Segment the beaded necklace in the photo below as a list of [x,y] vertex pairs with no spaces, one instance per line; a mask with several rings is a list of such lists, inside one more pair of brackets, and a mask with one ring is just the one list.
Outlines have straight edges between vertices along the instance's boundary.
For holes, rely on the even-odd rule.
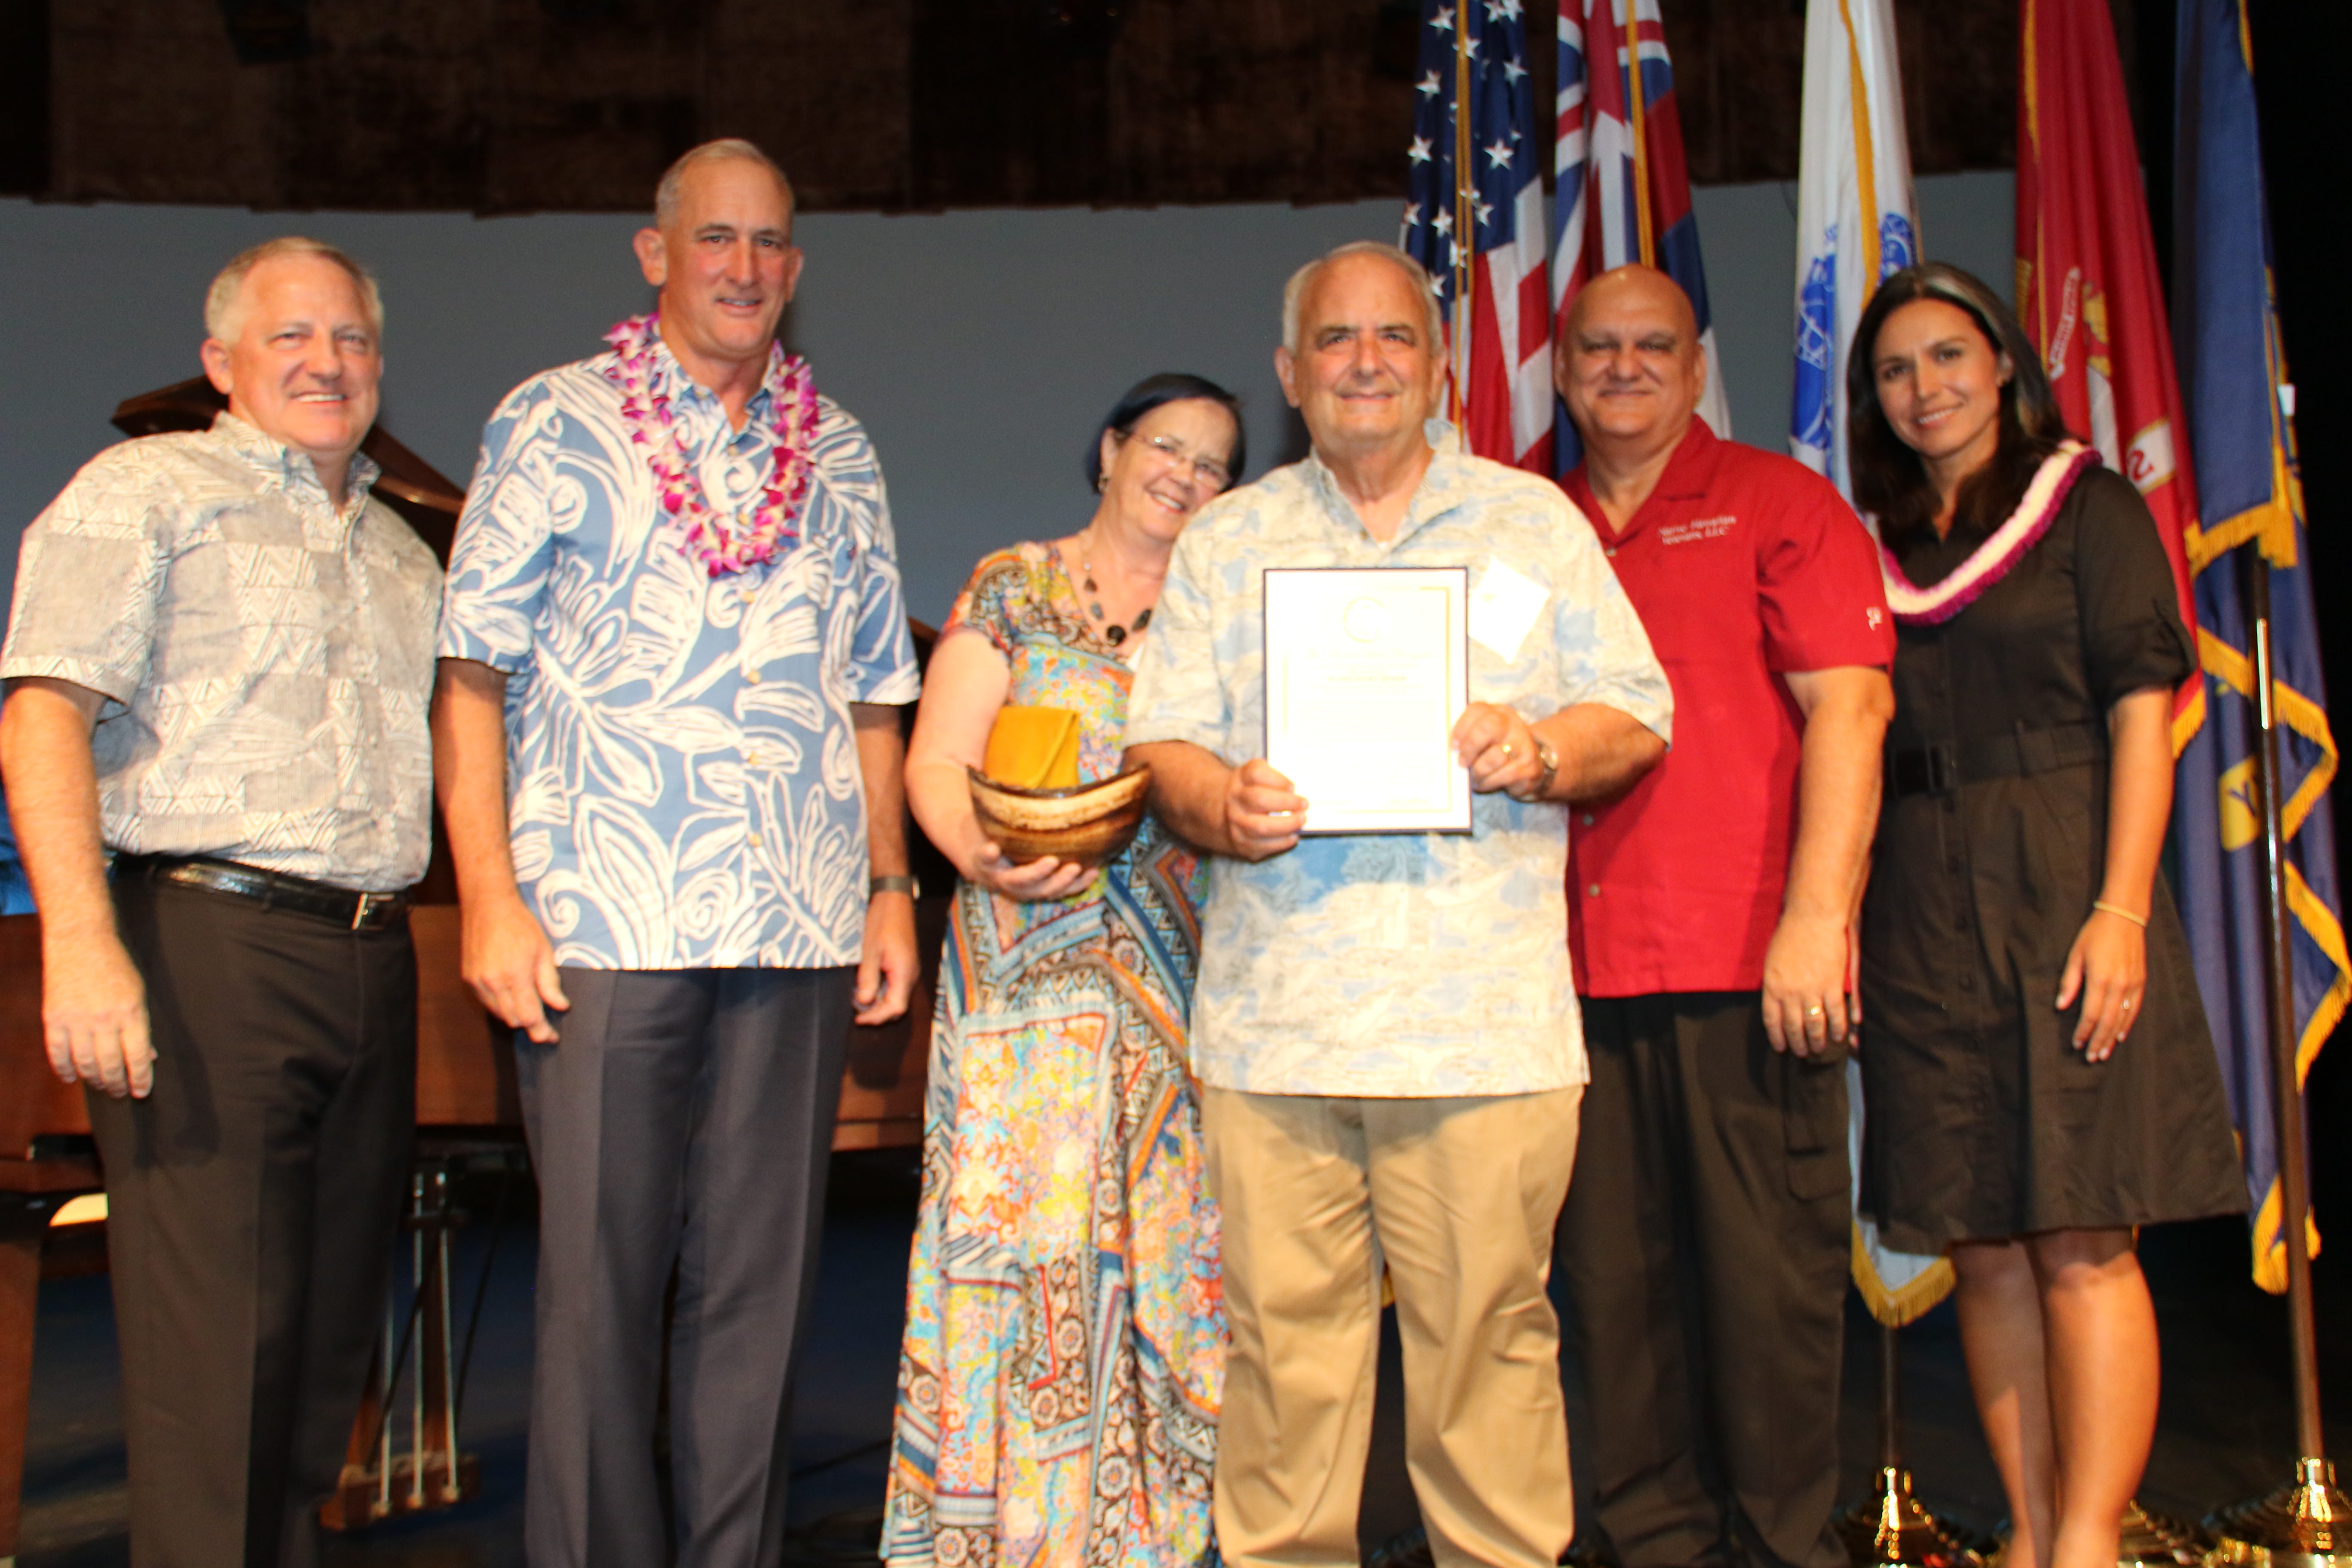
[[[1148,605],[1139,613],[1131,624],[1123,625],[1110,619],[1100,601],[1101,593],[1091,560],[1081,558],[1078,577],[1083,588],[1085,606],[1093,621],[1101,624],[1103,638],[1114,648],[1118,648],[1131,636],[1139,635],[1150,624],[1153,608]],[[1063,554],[1064,571],[1067,577],[1067,556]]]
[[[1103,636],[1115,647],[1120,646],[1129,636],[1141,633],[1148,626],[1151,617],[1151,607],[1146,606],[1130,625],[1124,626],[1108,618],[1097,596],[1087,600],[1087,608],[1094,620],[1104,624]],[[1090,595],[1098,595],[1100,592],[1094,575],[1094,569],[1090,561],[1081,560],[1084,590]]]
[[616,353],[603,373],[622,389],[624,423],[654,475],[662,507],[670,515],[680,547],[713,579],[768,563],[799,539],[796,521],[808,492],[812,473],[811,448],[819,413],[812,375],[804,360],[785,354],[780,343],[772,346],[763,387],[771,398],[766,418],[776,433],[771,469],[749,514],[722,512],[711,506],[693,462],[687,434],[670,412],[670,397],[656,386],[658,312],[625,319],[604,336]]

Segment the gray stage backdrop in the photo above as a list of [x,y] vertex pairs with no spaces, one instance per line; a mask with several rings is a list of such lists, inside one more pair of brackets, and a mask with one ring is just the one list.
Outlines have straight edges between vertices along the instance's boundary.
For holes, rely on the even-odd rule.
[[[1125,385],[1155,370],[1192,370],[1231,385],[1247,400],[1252,475],[1298,453],[1300,438],[1271,373],[1281,282],[1297,264],[1337,242],[1395,237],[1397,204],[968,211],[920,216],[810,215],[799,228],[808,262],[788,331],[824,390],[866,423],[888,479],[912,612],[937,624],[977,556],[1014,539],[1055,536],[1083,524],[1090,507],[1079,466],[1093,425]],[[116,438],[107,415],[122,397],[197,374],[202,289],[215,268],[242,246],[281,233],[305,233],[347,247],[379,273],[389,311],[384,421],[398,437],[461,484],[472,472],[482,419],[508,388],[539,369],[594,353],[608,324],[649,301],[627,247],[635,219],[557,215],[478,220],[464,215],[286,214],[194,207],[43,205],[0,200],[0,592],[13,586],[18,534],[83,461]],[[1787,423],[1794,250],[1793,185],[1700,188],[1695,199],[1737,437],[1779,449]],[[1968,266],[2006,294],[2012,285],[2012,180],[2006,173],[1923,178],[1916,187],[1927,254]]]

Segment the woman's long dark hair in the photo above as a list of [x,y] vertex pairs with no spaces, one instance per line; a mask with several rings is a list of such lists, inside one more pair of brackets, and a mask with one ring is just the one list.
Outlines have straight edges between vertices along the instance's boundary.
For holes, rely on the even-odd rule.
[[1920,456],[1898,437],[1878,403],[1874,363],[1876,339],[1888,318],[1902,306],[1925,298],[1951,304],[1969,315],[1997,354],[2006,355],[2012,372],[2000,395],[1998,447],[1992,458],[1962,484],[1957,500],[1954,529],[1985,532],[1996,528],[2018,506],[2040,465],[2067,435],[2041,358],[2013,314],[1979,278],[1948,263],[1925,261],[1884,279],[1858,323],[1846,367],[1849,455],[1856,508],[1877,518],[1881,537],[1893,548],[1931,531],[1940,500]]
[[1085,469],[1089,488],[1100,489],[1103,476],[1100,437],[1107,433],[1117,433],[1122,439],[1130,434],[1143,416],[1156,407],[1176,401],[1202,398],[1220,405],[1233,416],[1235,431],[1232,453],[1226,464],[1234,484],[1239,484],[1245,464],[1245,431],[1240,398],[1220,385],[1201,376],[1181,373],[1166,373],[1148,377],[1129,390],[1106,416],[1086,450]]

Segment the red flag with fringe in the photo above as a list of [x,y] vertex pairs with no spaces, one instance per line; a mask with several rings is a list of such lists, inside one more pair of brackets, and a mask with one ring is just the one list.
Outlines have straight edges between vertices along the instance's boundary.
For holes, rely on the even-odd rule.
[[[2106,0],[2021,0],[2016,227],[2018,312],[2029,337],[2038,346],[2068,428],[2092,441],[2108,466],[2133,481],[2158,521],[2185,623],[2197,625],[2187,545],[2197,530],[2197,510],[2181,399],[2141,177],[2141,167]],[[2177,753],[2204,721],[2203,682],[2194,675],[2175,693],[2173,742]]]

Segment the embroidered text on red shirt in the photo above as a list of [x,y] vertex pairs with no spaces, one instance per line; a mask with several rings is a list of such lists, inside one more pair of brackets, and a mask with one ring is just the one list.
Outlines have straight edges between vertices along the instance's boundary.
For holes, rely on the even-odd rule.
[[1729,532],[1738,521],[1734,513],[1666,525],[1660,529],[1658,536],[1661,545],[1667,546],[1717,538]]

